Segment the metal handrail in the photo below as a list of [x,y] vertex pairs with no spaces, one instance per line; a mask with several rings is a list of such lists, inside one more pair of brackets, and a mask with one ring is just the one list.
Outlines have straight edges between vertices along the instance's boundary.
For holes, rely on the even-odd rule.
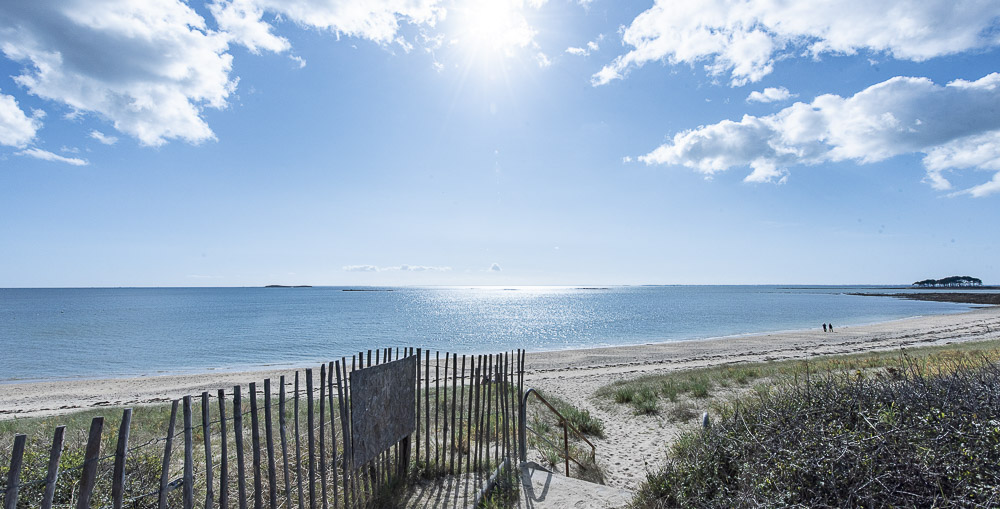
[[[571,456],[569,452],[568,435],[568,430],[572,430],[574,434],[588,444],[591,448],[591,461],[594,461],[596,456],[596,447],[578,430],[551,404],[534,389],[530,387],[523,395],[521,399],[519,411],[520,460],[525,463],[527,450],[526,437],[527,426],[526,422],[527,412],[526,412],[528,397],[532,394],[543,403],[559,418],[560,424],[563,428],[563,441],[566,475],[570,476],[569,461],[571,460],[582,468],[586,469],[587,467]],[[531,431],[541,437],[541,434],[534,430]]]

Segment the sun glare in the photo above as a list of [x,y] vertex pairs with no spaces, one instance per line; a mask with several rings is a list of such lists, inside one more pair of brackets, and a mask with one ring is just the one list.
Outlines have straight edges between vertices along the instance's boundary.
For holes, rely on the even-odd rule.
[[455,39],[461,44],[476,52],[489,51],[499,52],[509,55],[516,49],[526,47],[531,43],[536,32],[529,24],[524,14],[523,2],[515,0],[468,0],[455,8],[456,32]]

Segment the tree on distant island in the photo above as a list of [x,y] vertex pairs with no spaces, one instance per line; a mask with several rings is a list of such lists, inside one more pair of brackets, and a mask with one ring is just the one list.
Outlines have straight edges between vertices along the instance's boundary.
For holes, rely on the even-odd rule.
[[953,276],[940,279],[927,279],[915,282],[911,285],[922,287],[959,287],[982,286],[982,282],[980,279],[969,276]]

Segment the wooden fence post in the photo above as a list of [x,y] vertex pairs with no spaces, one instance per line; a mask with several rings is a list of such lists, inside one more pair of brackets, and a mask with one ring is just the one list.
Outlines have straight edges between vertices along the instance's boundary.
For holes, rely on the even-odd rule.
[[[345,507],[352,507],[350,495],[349,478],[351,475],[351,457],[352,459],[350,429],[347,418],[347,411],[345,406],[346,378],[347,380],[346,367],[346,359],[342,357],[342,360],[335,363],[338,389],[338,403],[340,415],[342,435],[344,444],[343,471],[343,483],[345,502]],[[341,369],[345,370],[342,377]]]
[[95,417],[92,421],[86,449],[77,502],[77,509],[89,509],[94,486],[96,481],[98,464],[100,455],[100,444],[104,421],[103,417]]
[[304,509],[304,498],[301,465],[300,431],[299,420],[299,397],[300,391],[299,372],[295,371],[294,390],[295,395],[293,408],[294,414],[295,441],[296,459],[296,473],[297,485],[298,505],[300,509]]
[[208,391],[202,393],[201,399],[203,438],[205,453],[205,482],[206,488],[204,509],[212,509],[214,504],[214,492],[213,483],[214,479],[213,464],[213,458],[211,442],[210,397]]
[[237,457],[237,470],[238,495],[239,509],[247,509],[245,457],[243,434],[243,423],[242,408],[241,387],[238,385],[234,387],[233,403],[234,423],[234,433]]
[[285,387],[286,383],[284,374],[280,377],[279,402],[279,431],[281,443],[283,463],[283,474],[285,490],[285,509],[292,509],[291,488],[290,475],[288,461],[287,432],[286,425],[286,402]]
[[430,405],[429,400],[430,392],[430,380],[429,376],[430,372],[429,368],[430,354],[428,349],[425,353],[425,411],[425,455],[428,468],[430,468],[430,457],[431,459],[430,442],[431,433],[430,428]]
[[23,434],[19,434],[15,436],[7,481],[4,500],[4,509],[16,509],[19,492],[20,476],[23,460],[23,455],[27,436]]
[[130,424],[132,413],[132,409],[128,408],[124,410],[119,430],[115,455],[115,460],[112,485],[112,503],[114,509],[122,509],[124,491],[124,472],[126,455],[130,431]]
[[159,509],[166,509],[167,505],[167,491],[169,480],[169,472],[172,441],[174,433],[176,416],[178,405],[178,400],[173,400],[171,412],[165,444],[161,472],[158,506]]
[[333,414],[333,360],[326,365],[327,388],[326,392],[327,396],[330,400],[329,404],[330,408],[330,444],[333,451],[330,457],[330,466],[333,471],[333,508],[337,509],[340,504],[337,494],[337,431],[336,420]]
[[307,402],[308,453],[309,494],[309,505],[310,509],[315,509],[316,505],[315,468],[315,447],[314,420],[314,406],[312,369],[305,369],[306,382]]
[[220,509],[229,509],[228,484],[229,480],[228,459],[228,443],[226,425],[225,394],[224,389],[218,389],[220,432],[221,458],[220,456],[220,476],[219,505]]
[[269,490],[269,505],[270,509],[277,509],[277,494],[276,471],[274,441],[273,430],[271,404],[271,389],[270,378],[264,380],[264,397],[265,433]]
[[54,498],[55,489],[59,474],[59,463],[62,453],[65,431],[65,426],[58,426],[55,431],[48,465],[44,492],[41,507],[43,509],[51,509]]
[[192,418],[192,411],[191,396],[183,396],[183,416],[184,452],[183,475],[183,505],[184,509],[193,509],[193,441]]
[[[460,408],[459,410],[458,449],[457,453],[458,457],[457,463],[457,474],[461,476],[462,470],[462,461],[464,454],[462,448],[464,443],[463,438],[463,431],[465,427],[462,423],[461,418],[464,414]],[[464,407],[465,404],[465,392],[466,378],[465,374],[466,362],[466,355],[462,354],[461,382],[461,394],[459,400]]]
[[319,468],[319,474],[321,491],[322,509],[328,509],[328,503],[326,473],[325,450],[325,390],[326,368],[325,364],[321,364],[319,382],[319,421],[318,444]]
[[249,385],[250,395],[251,428],[252,450],[253,471],[254,491],[254,509],[263,509],[261,466],[261,460],[260,439],[257,396],[256,384],[252,381]]
[[458,381],[457,366],[458,354],[452,355],[452,377],[451,422],[451,434],[450,439],[451,447],[447,449],[449,452],[449,465],[448,472],[453,475],[455,472],[455,437],[456,415],[456,406],[458,390],[457,381]]
[[421,415],[420,392],[422,385],[420,364],[422,349],[417,347],[416,352],[417,357],[416,362],[416,416],[415,451],[415,462],[419,465],[420,459],[421,425]]

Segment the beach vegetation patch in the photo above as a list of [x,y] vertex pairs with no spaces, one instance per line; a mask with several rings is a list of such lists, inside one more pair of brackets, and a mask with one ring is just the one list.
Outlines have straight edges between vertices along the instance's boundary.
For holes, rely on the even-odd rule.
[[807,507],[992,507],[1000,504],[1000,378],[1000,365],[994,355],[968,357],[969,348],[958,352],[939,350],[919,357],[896,354],[892,366],[885,362],[878,370],[850,369],[811,371],[770,383],[771,390],[751,391],[721,406],[710,427],[690,430],[672,446],[663,469],[649,474],[632,505],[637,508],[794,506]]

